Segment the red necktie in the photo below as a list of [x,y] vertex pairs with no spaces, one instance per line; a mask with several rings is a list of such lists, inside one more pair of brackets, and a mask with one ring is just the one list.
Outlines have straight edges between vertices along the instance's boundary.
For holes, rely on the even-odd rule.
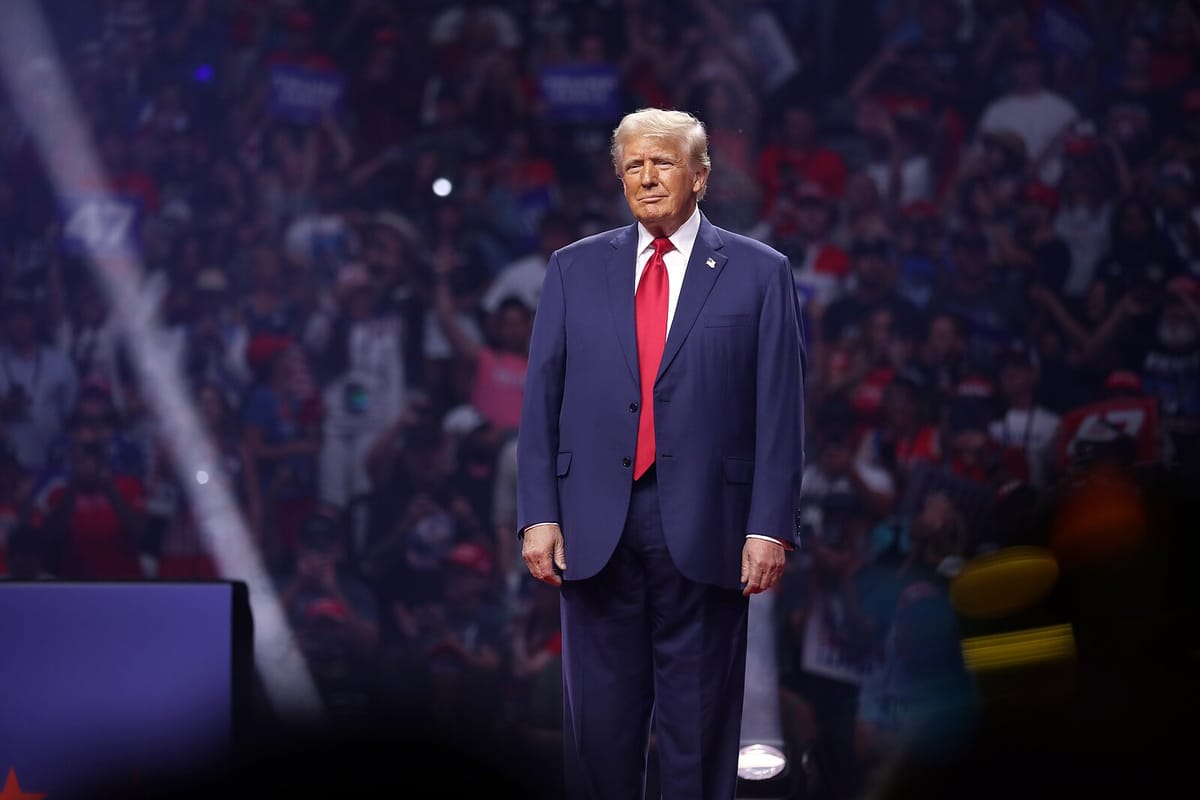
[[655,239],[653,243],[654,250],[642,273],[635,296],[635,310],[641,397],[639,423],[634,464],[634,479],[640,478],[655,460],[655,444],[653,406],[653,388],[665,345],[669,294],[668,287],[668,276],[663,254],[674,248],[670,240],[664,237]]

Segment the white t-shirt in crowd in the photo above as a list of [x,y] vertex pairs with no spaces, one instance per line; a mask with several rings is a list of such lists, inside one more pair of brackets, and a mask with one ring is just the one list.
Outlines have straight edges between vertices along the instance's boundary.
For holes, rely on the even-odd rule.
[[536,311],[545,279],[547,260],[540,254],[530,254],[507,265],[494,279],[481,299],[481,308],[488,313],[493,313],[506,298],[514,297],[531,309]]
[[21,358],[8,348],[0,345],[0,396],[6,395],[14,385],[20,387],[28,401],[24,415],[19,419],[4,424],[4,433],[23,468],[36,470],[44,465],[49,446],[62,431],[69,416],[73,412],[78,388],[78,376],[71,360],[60,348],[43,345],[36,350],[32,358]]
[[1081,297],[1091,284],[1095,275],[1097,266],[1109,247],[1109,223],[1111,212],[1111,204],[1105,204],[1093,210],[1085,207],[1063,207],[1056,216],[1054,223],[1055,231],[1067,246],[1071,256],[1071,264],[1064,286],[1064,294],[1073,297]]
[[[906,159],[901,165],[899,178],[900,182],[899,205],[903,206],[913,202],[932,200],[934,196],[934,178],[929,158],[920,154],[914,154]],[[872,180],[880,197],[888,198],[891,168],[887,160],[871,162],[865,168],[868,175]]]
[[405,401],[405,378],[400,318],[393,314],[355,322],[348,336],[349,363],[345,371],[328,385],[323,394],[327,414],[326,427],[332,433],[348,433],[383,429],[395,421],[403,409]]
[[[1078,112],[1070,102],[1056,93],[1044,89],[1035,93],[1027,94],[1010,93],[997,98],[985,107],[978,126],[979,132],[997,132],[1007,130],[1015,132],[1024,140],[1030,160],[1038,158],[1062,131],[1078,118]],[[1041,180],[1049,184],[1057,184],[1061,173],[1061,159],[1053,156],[1045,162],[1040,173]]]
[[1039,405],[1031,409],[1009,409],[1004,416],[989,423],[988,430],[990,437],[1001,446],[1023,449],[1026,455],[1029,471],[1029,482],[1036,487],[1044,487],[1048,483],[1054,443],[1061,421],[1059,416]]

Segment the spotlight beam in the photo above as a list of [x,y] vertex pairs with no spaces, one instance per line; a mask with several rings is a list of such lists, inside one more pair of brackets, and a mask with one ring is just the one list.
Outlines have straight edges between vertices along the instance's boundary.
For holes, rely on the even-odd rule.
[[219,464],[220,458],[185,391],[179,353],[172,350],[158,315],[160,293],[144,279],[140,258],[121,229],[120,204],[106,190],[107,180],[39,9],[27,0],[5,0],[0,17],[0,68],[18,114],[34,138],[41,159],[61,203],[70,198],[88,198],[82,215],[67,222],[81,237],[89,263],[103,287],[148,405],[157,417],[173,465],[190,500],[207,548],[224,578],[244,581],[248,587],[254,623],[255,660],[269,699],[281,716],[306,720],[319,719],[323,713],[316,687],[289,629],[285,615]]

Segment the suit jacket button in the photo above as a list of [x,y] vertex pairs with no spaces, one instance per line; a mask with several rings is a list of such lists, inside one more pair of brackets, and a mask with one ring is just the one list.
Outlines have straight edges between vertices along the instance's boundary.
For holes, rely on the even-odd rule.
[[639,408],[638,402],[631,402],[629,405],[629,411],[632,413],[636,413]]
[[622,463],[623,467],[628,468],[631,466],[632,462],[630,458],[626,457],[622,459]]

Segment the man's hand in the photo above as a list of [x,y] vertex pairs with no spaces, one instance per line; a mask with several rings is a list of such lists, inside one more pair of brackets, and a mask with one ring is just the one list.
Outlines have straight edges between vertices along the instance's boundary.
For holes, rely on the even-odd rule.
[[786,550],[782,544],[748,536],[743,547],[741,581],[744,587],[743,592],[745,596],[759,593],[771,588],[777,583],[784,571]]
[[531,575],[537,580],[558,586],[562,583],[561,573],[567,569],[562,533],[560,525],[553,523],[535,525],[527,528],[523,536],[522,556]]

